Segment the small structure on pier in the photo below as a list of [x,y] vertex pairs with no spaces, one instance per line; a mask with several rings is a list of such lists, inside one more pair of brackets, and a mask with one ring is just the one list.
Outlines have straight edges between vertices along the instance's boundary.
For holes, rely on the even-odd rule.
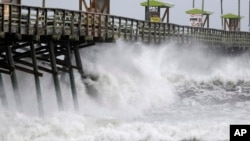
[[1,3],[5,3],[14,4],[21,4],[21,0],[0,0]]
[[[149,0],[149,4],[146,0],[146,2],[142,2],[140,5],[145,7],[145,19],[146,21],[155,22],[164,22],[165,18],[167,18],[166,21],[168,24],[169,22],[169,9],[174,6],[174,4],[166,3],[155,0]],[[161,8],[165,8],[165,11],[163,16],[161,19]],[[148,11],[149,9],[149,13]]]
[[223,26],[224,30],[233,31],[237,31],[238,29],[239,20],[244,17],[238,17],[240,16],[230,13],[226,14],[225,14],[220,17],[224,19],[224,24]]
[[[209,16],[214,13],[210,11],[206,11],[204,10],[202,11],[201,9],[193,8],[194,9],[187,10],[186,13],[191,15],[190,20],[190,26],[195,27],[205,27],[206,24],[207,26],[208,29],[209,27]],[[205,16],[205,18],[203,21],[203,16]]]
[[[21,0],[0,0],[1,3],[6,4],[21,4]],[[4,7],[4,15],[5,19],[9,18],[9,7],[10,6],[6,5]]]
[[110,0],[89,0],[89,2],[86,1],[88,0],[79,0],[79,10],[83,11],[81,10],[83,10],[82,6],[84,5],[84,10],[85,8],[86,12],[90,12],[101,13],[110,14]]

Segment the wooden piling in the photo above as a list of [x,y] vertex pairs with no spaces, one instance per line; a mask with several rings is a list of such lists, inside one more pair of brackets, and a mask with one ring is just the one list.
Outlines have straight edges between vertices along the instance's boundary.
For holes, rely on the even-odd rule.
[[9,66],[10,76],[13,90],[16,104],[17,109],[19,112],[23,112],[22,103],[22,102],[19,90],[17,78],[15,68],[13,56],[12,57],[11,45],[6,44],[8,45],[4,46],[6,47],[6,54]]
[[77,67],[78,71],[80,74],[82,79],[85,79],[84,71],[83,70],[81,58],[79,50],[79,47],[76,45],[74,48],[74,53]]
[[55,52],[55,46],[52,40],[53,39],[48,39],[48,44],[49,50],[50,60],[52,72],[53,78],[56,94],[57,101],[58,107],[60,111],[64,110],[63,102],[62,97],[61,91],[60,84],[58,76],[58,72],[57,68]]
[[75,83],[74,75],[71,59],[71,52],[69,40],[67,40],[66,43],[66,53],[67,65],[69,73],[70,82],[71,86],[72,96],[75,110],[78,111],[79,109],[78,99],[77,94]]
[[44,116],[43,102],[41,88],[40,83],[40,79],[38,73],[39,73],[38,68],[37,62],[36,53],[34,45],[34,42],[32,38],[31,37],[30,44],[30,48],[31,52],[30,50],[33,66],[34,76],[36,89],[37,101],[38,107],[38,111],[40,116]]

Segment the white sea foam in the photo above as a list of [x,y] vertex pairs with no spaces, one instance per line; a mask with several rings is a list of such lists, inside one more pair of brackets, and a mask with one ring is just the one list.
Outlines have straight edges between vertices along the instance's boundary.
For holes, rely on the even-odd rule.
[[18,78],[21,89],[22,98],[24,107],[24,113],[16,113],[14,98],[10,83],[8,76],[4,75],[5,86],[10,110],[5,110],[0,106],[0,140],[9,141],[24,141],[28,140],[41,141],[122,141],[160,141],[198,140],[206,141],[229,140],[229,124],[249,124],[250,106],[250,73],[249,69],[250,63],[248,53],[235,56],[231,56],[214,52],[203,48],[178,47],[173,44],[147,45],[140,43],[127,43],[119,40],[115,43],[111,44],[100,44],[90,48],[85,48],[81,50],[81,54],[85,73],[90,77],[84,80],[75,71],[77,90],[79,98],[80,108],[80,112],[73,112],[73,105],[69,82],[67,75],[60,77],[65,111],[63,112],[58,112],[53,81],[50,74],[45,74],[41,81],[45,112],[46,116],[43,118],[37,118],[37,110],[36,99],[33,76],[18,72]]

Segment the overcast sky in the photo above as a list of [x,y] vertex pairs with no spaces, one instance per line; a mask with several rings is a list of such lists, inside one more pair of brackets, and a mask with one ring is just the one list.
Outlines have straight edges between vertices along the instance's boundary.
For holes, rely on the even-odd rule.
[[[145,14],[144,13],[144,7],[140,6],[140,3],[147,0],[110,0],[111,2],[111,14],[113,15],[117,15],[138,19],[144,19]],[[191,16],[186,14],[185,11],[191,9],[192,7],[192,1],[194,0],[160,0],[162,1],[171,3],[176,5],[174,7],[170,9],[170,22],[182,25],[189,25],[189,17]],[[214,14],[210,16],[210,27],[212,28],[216,28],[221,29],[220,6],[220,0],[204,0],[205,2],[205,8],[203,9],[214,12]],[[78,8],[78,0],[46,0],[46,6],[49,7],[53,7],[71,9],[77,10]],[[244,17],[241,22],[241,30],[245,31],[249,31],[248,25],[249,19],[249,0],[241,0],[241,16],[245,16]],[[224,14],[227,13],[231,13],[238,14],[238,0],[223,0],[224,2]],[[26,5],[41,6],[42,0],[22,0],[23,4]],[[202,4],[202,0],[195,0],[196,1],[195,6],[196,8],[200,8],[201,9]],[[165,12],[163,11],[163,9],[161,13]]]

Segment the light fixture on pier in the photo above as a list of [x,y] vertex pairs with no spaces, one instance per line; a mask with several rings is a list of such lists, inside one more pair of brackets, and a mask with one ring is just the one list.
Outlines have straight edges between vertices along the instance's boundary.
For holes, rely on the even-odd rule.
[[248,25],[249,29],[249,33],[250,31],[250,0],[249,1],[249,23]]
[[241,20],[240,16],[241,18],[240,10],[240,0],[238,0],[238,18],[239,16],[238,25],[238,31],[240,31],[241,25],[240,27]]
[[44,9],[45,5],[45,0],[43,0],[42,6]]
[[204,0],[202,0],[202,10],[201,14],[202,26],[200,27],[205,27],[203,25],[203,21],[204,9]]

